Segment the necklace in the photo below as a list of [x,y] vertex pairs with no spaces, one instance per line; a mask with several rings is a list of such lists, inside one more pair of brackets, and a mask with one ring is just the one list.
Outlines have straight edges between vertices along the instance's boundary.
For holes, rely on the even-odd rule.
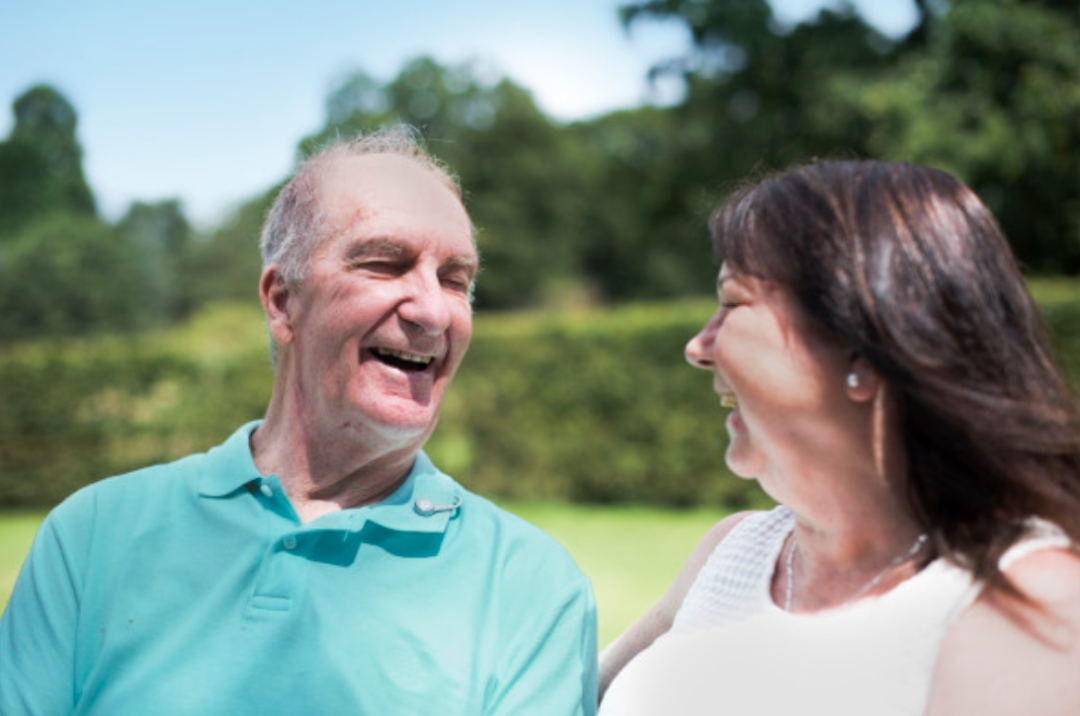
[[[905,552],[898,555],[853,595],[846,600],[841,606],[846,607],[866,594],[879,584],[882,579],[892,570],[914,557],[919,551],[928,538],[926,533],[921,533],[916,539],[913,545]],[[793,569],[796,544],[796,537],[792,534],[791,546],[786,559],[786,568],[787,572],[786,581],[785,611],[790,613],[792,607],[793,585]]]

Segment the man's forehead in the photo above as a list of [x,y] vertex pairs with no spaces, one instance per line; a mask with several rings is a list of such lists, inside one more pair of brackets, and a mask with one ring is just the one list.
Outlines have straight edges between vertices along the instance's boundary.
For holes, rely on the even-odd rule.
[[327,237],[341,237],[351,242],[401,238],[399,233],[434,236],[440,236],[460,245],[457,252],[476,261],[476,250],[472,224],[461,200],[449,184],[446,176],[410,157],[391,154],[372,154],[339,158],[323,173],[319,199],[323,226]]
[[357,204],[369,206],[369,210],[377,210],[381,204],[407,204],[425,202],[462,205],[445,178],[432,168],[410,157],[392,154],[371,154],[338,158],[328,167],[320,185],[320,192],[328,210],[343,209],[351,213]]

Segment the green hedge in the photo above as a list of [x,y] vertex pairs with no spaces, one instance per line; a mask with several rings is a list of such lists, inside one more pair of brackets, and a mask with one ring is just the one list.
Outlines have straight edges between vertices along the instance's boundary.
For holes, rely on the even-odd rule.
[[[427,449],[445,470],[477,491],[503,498],[718,506],[729,510],[768,502],[753,482],[732,477],[724,465],[725,417],[712,390],[710,376],[684,364],[682,348],[714,308],[710,299],[558,314],[506,314],[477,316],[472,347],[448,397],[440,424]],[[0,350],[0,506],[48,506],[95,479],[216,445],[241,423],[262,416],[271,384],[263,325],[257,307],[215,306],[176,330],[131,337],[23,344]],[[1080,386],[1080,286],[1060,280],[1034,284],[1073,380]]]
[[92,480],[213,446],[242,422],[262,415],[269,393],[271,375],[266,356],[264,332],[258,311],[219,305],[176,330],[122,337],[36,342],[5,348],[0,355],[0,506],[49,506]]
[[451,392],[430,451],[441,464],[481,491],[519,499],[550,498],[587,502],[646,502],[671,505],[711,504],[738,508],[763,499],[753,483],[731,477],[724,466],[725,420],[708,374],[690,368],[683,359],[683,347],[714,309],[711,300],[554,315],[491,316],[479,320],[472,348]]

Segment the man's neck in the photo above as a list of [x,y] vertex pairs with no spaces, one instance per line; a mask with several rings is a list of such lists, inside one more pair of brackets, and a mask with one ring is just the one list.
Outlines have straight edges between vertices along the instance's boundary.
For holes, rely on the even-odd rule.
[[260,473],[277,475],[301,521],[305,523],[331,512],[378,502],[392,493],[407,479],[420,445],[409,445],[402,448],[380,447],[381,441],[347,429],[317,430],[297,420],[284,419],[271,410],[250,439],[253,458]]

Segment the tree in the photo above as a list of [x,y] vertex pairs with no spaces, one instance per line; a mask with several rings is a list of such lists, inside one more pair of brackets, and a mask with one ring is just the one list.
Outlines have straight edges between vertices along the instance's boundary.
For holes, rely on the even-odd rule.
[[8,139],[0,145],[0,180],[4,189],[0,194],[0,240],[36,219],[54,211],[92,216],[96,213],[93,196],[84,178],[81,165],[82,151],[75,134],[77,118],[74,108],[56,89],[40,84],[23,93],[14,103],[15,125]]
[[686,80],[686,100],[674,109],[687,150],[678,155],[684,196],[705,186],[727,184],[749,174],[817,157],[875,157],[919,162],[950,169],[973,187],[996,212],[1023,263],[1039,271],[1080,273],[1080,24],[1074,0],[915,0],[921,19],[907,36],[893,42],[872,31],[851,7],[822,11],[816,18],[787,29],[777,26],[765,0],[651,0],[622,8],[626,24],[653,18],[677,18],[689,28],[694,43],[686,54],[657,68],[656,72],[675,72]]
[[[869,128],[859,111],[835,111],[830,87],[836,76],[869,77],[888,65],[899,47],[876,32],[850,7],[822,10],[816,17],[788,29],[778,25],[766,0],[652,0],[622,7],[622,20],[626,25],[653,20],[678,20],[688,28],[692,42],[684,54],[664,61],[652,70],[653,76],[673,75],[684,82],[684,100],[668,110],[638,111],[604,118],[583,129],[598,145],[622,146],[612,157],[603,187],[620,191],[629,214],[611,217],[621,228],[615,234],[629,243],[609,246],[604,253],[618,255],[615,272],[607,274],[609,292],[619,297],[676,295],[710,290],[716,268],[703,259],[709,249],[704,228],[709,212],[729,189],[749,176],[817,157],[844,157],[864,155]],[[596,271],[604,256],[593,253],[589,265]]]
[[591,192],[585,199],[581,251],[584,274],[594,283],[598,294],[613,301],[676,296],[699,292],[714,281],[715,269],[707,259],[708,242],[705,230],[705,211],[713,197],[707,196],[704,187],[691,185],[678,158],[688,155],[696,139],[681,126],[678,113],[669,109],[643,108],[611,114],[570,128],[583,155],[592,161],[581,170],[588,173]]
[[837,74],[866,76],[888,65],[896,46],[868,25],[851,7],[821,10],[817,17],[788,29],[778,25],[766,0],[655,0],[623,7],[623,21],[628,25],[649,19],[678,19],[686,25],[694,42],[685,55],[671,59],[654,69],[654,73],[677,73],[686,85],[686,100],[673,110],[688,137],[680,161],[691,184],[730,182],[762,168],[776,168],[817,156],[858,153],[864,149],[865,128],[845,117],[843,122],[818,110],[828,104],[827,84]]
[[279,185],[245,202],[219,227],[208,236],[197,236],[187,243],[182,259],[184,269],[181,285],[188,306],[195,307],[217,300],[250,302],[257,297],[259,278],[261,274],[261,259],[259,251],[259,240],[262,223],[281,185]]
[[1075,3],[1056,0],[955,0],[939,15],[929,14],[926,44],[877,79],[850,87],[850,103],[867,117],[872,128],[869,149],[876,155],[942,166],[963,177],[996,213],[1020,258],[1031,270],[1080,274],[1080,18]]
[[146,324],[146,312],[139,292],[142,287],[136,253],[112,227],[96,218],[75,214],[54,213],[26,227],[0,246],[0,316],[0,338],[9,340],[42,336],[81,335],[103,331],[129,330]]
[[135,252],[142,286],[139,294],[146,316],[158,322],[171,322],[182,317],[190,307],[189,298],[185,295],[186,263],[192,230],[177,199],[154,203],[134,202],[117,227],[125,245]]

